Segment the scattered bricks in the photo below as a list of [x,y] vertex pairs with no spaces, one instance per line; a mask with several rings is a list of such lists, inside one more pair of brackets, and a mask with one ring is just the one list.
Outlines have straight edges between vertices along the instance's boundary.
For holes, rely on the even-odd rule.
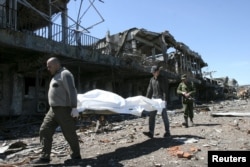
[[179,146],[175,146],[168,148],[168,151],[178,151],[180,149]]
[[99,142],[104,143],[110,143],[110,140],[106,139],[102,139],[100,140],[99,141]]
[[177,151],[177,157],[180,158],[185,158],[190,159],[192,156],[190,153],[182,151]]
[[178,147],[180,146],[174,146],[167,149],[167,150],[172,156],[176,156],[177,154],[177,150],[178,152],[180,148]]
[[[179,146],[175,146],[168,149],[168,151],[169,151],[171,155],[177,156],[179,158],[185,158],[190,159],[192,156],[192,154],[188,152],[185,152],[179,149],[181,148]],[[195,152],[199,151],[199,149],[194,147],[193,147],[189,149],[193,152]]]
[[185,158],[190,159],[192,156],[190,153],[186,152],[183,153],[183,158]]
[[195,147],[191,147],[190,150],[191,152],[195,153],[202,150],[200,150],[200,149]]
[[178,158],[183,158],[184,152],[182,151],[177,151],[176,154]]

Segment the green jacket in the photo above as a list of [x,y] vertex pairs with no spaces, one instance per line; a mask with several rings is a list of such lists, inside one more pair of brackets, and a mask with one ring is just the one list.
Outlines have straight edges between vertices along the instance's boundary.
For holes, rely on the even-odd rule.
[[[193,99],[196,92],[195,86],[194,86],[193,82],[189,83],[189,82],[184,83],[186,82],[182,82],[178,85],[177,90],[177,94],[178,94],[182,95],[183,99],[183,103],[186,103],[190,101],[191,101],[195,100]],[[190,98],[184,98],[186,97],[182,94],[184,93],[188,93],[190,94]]]

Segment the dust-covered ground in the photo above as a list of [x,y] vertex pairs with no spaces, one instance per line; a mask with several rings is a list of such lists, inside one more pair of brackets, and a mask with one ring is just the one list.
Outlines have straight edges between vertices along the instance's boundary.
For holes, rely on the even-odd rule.
[[[68,145],[59,129],[54,136],[53,147],[50,164],[39,166],[79,166],[98,167],[102,166],[113,167],[166,167],[204,167],[208,165],[208,150],[218,150],[222,151],[229,150],[250,150],[250,119],[249,115],[250,111],[250,102],[243,100],[226,100],[228,101],[215,102],[207,104],[197,105],[195,109],[194,127],[185,128],[181,126],[183,119],[183,113],[181,109],[173,110],[168,110],[172,138],[168,139],[163,138],[164,131],[164,127],[161,116],[157,116],[156,122],[155,137],[151,139],[143,135],[142,131],[148,131],[148,117],[142,117],[138,118],[134,117],[124,117],[125,119],[109,122],[100,127],[97,134],[95,132],[95,126],[83,127],[81,121],[77,132],[79,139],[81,150],[82,160],[69,164],[63,162],[69,158],[70,150]],[[29,126],[21,126],[13,129],[11,134],[15,133],[15,139],[6,139],[3,137],[0,141],[0,166],[10,167],[13,166],[35,166],[30,162],[39,156],[41,149],[38,136],[39,124]],[[233,115],[218,116],[210,116],[214,113],[230,113],[233,112]],[[235,117],[234,114],[244,113]],[[23,134],[27,131],[27,127],[29,129],[28,134]],[[12,142],[12,147],[9,146]],[[6,149],[7,145],[10,148]]]

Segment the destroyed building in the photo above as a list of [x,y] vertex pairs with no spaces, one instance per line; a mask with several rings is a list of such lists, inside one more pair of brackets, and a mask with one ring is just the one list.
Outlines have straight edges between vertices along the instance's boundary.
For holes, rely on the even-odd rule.
[[[172,35],[167,31],[161,33],[148,31],[147,29],[134,28],[112,35],[108,31],[105,37],[100,39],[91,36],[75,29],[70,29],[67,23],[68,16],[67,6],[69,0],[46,1],[24,0],[1,0],[0,3],[0,98],[0,115],[5,116],[33,114],[43,114],[48,110],[47,97],[47,93],[50,77],[46,69],[46,61],[49,57],[54,56],[59,57],[63,65],[74,73],[76,86],[79,93],[84,93],[93,89],[101,89],[111,91],[124,97],[128,97],[138,95],[145,95],[149,79],[152,75],[150,69],[152,65],[158,65],[163,67],[162,73],[168,81],[169,85],[168,103],[171,108],[180,102],[180,98],[176,93],[176,89],[182,74],[187,74],[197,87],[197,99],[206,100],[212,97],[210,92],[218,85],[216,81],[208,81],[203,79],[202,72],[202,68],[208,66],[199,54],[191,50],[188,46],[181,42],[176,41]],[[52,17],[56,15],[61,15],[61,24],[53,23]]]

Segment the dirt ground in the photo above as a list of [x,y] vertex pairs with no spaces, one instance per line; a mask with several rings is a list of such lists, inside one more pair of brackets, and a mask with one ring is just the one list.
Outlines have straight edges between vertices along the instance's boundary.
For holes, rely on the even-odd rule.
[[[107,167],[187,167],[204,167],[208,164],[207,159],[209,150],[250,150],[250,117],[243,115],[250,112],[250,102],[243,100],[228,100],[219,102],[212,102],[208,104],[197,105],[195,109],[194,127],[184,128],[181,124],[183,120],[183,113],[181,109],[173,110],[168,110],[172,138],[168,139],[163,138],[164,128],[161,116],[157,116],[155,134],[154,138],[150,139],[142,134],[143,131],[148,131],[148,117],[125,117],[122,119],[107,123],[100,127],[97,134],[95,131],[95,126],[90,126],[89,128],[83,127],[81,122],[77,133],[79,137],[81,150],[82,160],[69,164],[63,162],[69,158],[69,147],[60,130],[54,135],[53,147],[50,164],[41,166],[75,166],[98,167],[102,166]],[[1,151],[0,158],[0,167],[25,166],[34,166],[29,162],[38,157],[41,150],[38,137],[39,123],[28,127],[19,127],[12,130],[12,137],[14,132],[16,139],[0,139],[0,144],[1,150],[12,143],[16,144],[23,149],[18,150],[9,148],[6,152]],[[224,116],[213,116],[210,114],[219,113],[232,113],[245,113],[241,116],[226,115]]]

